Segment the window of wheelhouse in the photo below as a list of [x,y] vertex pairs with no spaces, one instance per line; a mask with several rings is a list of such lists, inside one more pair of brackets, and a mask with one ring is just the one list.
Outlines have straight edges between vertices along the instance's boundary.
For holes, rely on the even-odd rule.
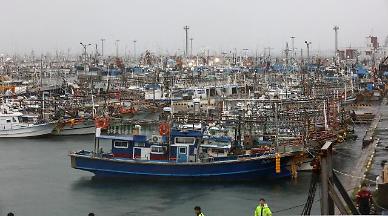
[[134,146],[137,147],[146,147],[146,146],[145,142],[134,142]]
[[28,117],[24,116],[23,115],[22,120],[21,122],[25,122],[26,123],[30,122]]
[[175,137],[175,143],[184,144],[194,144],[195,142],[195,138],[193,137]]
[[114,148],[128,148],[128,142],[126,141],[114,141]]
[[224,149],[214,148],[212,150],[213,153],[220,154],[224,154],[225,152],[225,150]]
[[151,146],[151,152],[154,153],[164,153],[165,152],[165,148],[161,146]]
[[183,148],[179,148],[179,154],[186,154],[186,147],[181,147]]

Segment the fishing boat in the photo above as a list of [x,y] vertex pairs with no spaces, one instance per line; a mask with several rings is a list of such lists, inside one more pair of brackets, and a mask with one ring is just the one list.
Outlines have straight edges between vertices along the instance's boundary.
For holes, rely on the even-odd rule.
[[[69,153],[72,168],[88,171],[94,173],[96,177],[120,177],[149,178],[186,179],[192,180],[197,179],[248,180],[263,178],[277,178],[290,176],[289,163],[296,152],[283,153],[251,154],[231,154],[231,148],[225,149],[225,143],[220,146],[207,144],[202,147],[203,139],[203,129],[189,128],[175,128],[170,131],[167,125],[160,126],[160,135],[156,135],[149,139],[144,135],[121,136],[115,135],[101,135],[97,128],[94,150],[90,151],[83,150]],[[111,151],[106,153],[99,148],[101,140],[107,140],[111,142]],[[214,154],[214,152],[219,152],[222,148],[222,154]],[[228,139],[222,139],[223,143]]]
[[51,122],[39,121],[36,116],[26,116],[19,112],[4,111],[0,115],[0,138],[10,137],[8,138],[15,137],[33,137],[45,135],[49,134],[52,132],[56,122]]
[[81,119],[81,118],[76,119],[72,119],[66,120],[59,122],[58,123],[53,131],[53,135],[65,135],[63,136],[70,135],[77,135],[94,134],[96,129],[95,126],[94,121],[90,120]]

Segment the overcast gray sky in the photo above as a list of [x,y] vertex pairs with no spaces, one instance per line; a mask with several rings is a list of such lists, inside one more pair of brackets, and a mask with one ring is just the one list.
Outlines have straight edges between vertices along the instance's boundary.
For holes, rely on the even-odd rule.
[[110,53],[114,52],[114,40],[120,39],[120,53],[124,52],[126,46],[132,48],[132,40],[137,39],[138,49],[150,49],[156,51],[173,52],[184,47],[184,25],[190,25],[190,37],[194,38],[194,52],[206,47],[216,51],[248,48],[252,51],[258,49],[262,51],[264,47],[274,47],[273,52],[278,52],[284,47],[290,36],[296,36],[295,45],[298,49],[304,47],[303,41],[307,40],[312,41],[312,49],[334,50],[334,34],[332,29],[334,25],[340,26],[339,37],[340,48],[351,45],[355,47],[364,45],[368,35],[372,34],[380,37],[381,45],[388,34],[388,0],[229,0],[47,0],[0,0],[0,18],[1,22],[0,41],[0,53],[30,53],[32,49],[37,53],[61,50],[66,52],[69,48],[73,54],[81,52],[80,41],[95,43],[101,38],[106,38],[106,50]]

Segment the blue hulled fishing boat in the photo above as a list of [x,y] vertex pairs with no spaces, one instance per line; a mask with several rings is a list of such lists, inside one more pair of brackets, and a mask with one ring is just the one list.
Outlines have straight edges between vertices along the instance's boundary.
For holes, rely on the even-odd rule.
[[[100,135],[96,132],[96,139],[94,151],[86,151],[84,150],[70,153],[71,163],[73,168],[91,172],[98,177],[128,177],[182,179],[217,179],[230,180],[253,179],[268,177],[272,178],[285,177],[290,175],[289,166],[289,162],[296,153],[282,153],[266,152],[258,154],[244,154],[234,155],[230,154],[231,149],[225,146],[233,146],[230,139],[211,139],[214,140],[223,140],[223,142],[214,142],[205,145],[203,129],[193,128],[189,129],[173,129],[167,133],[169,135],[154,136],[150,139],[143,135],[122,136]],[[111,141],[111,152],[105,153],[100,150],[99,144],[101,140],[107,140]],[[217,155],[213,154],[217,151]]]

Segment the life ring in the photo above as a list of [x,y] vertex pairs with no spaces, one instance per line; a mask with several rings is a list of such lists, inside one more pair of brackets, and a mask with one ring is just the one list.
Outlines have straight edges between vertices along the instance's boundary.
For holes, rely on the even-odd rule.
[[109,126],[109,120],[105,118],[103,122],[102,128],[105,129],[107,129]]
[[169,124],[164,122],[165,123],[161,123],[159,127],[159,132],[161,136],[169,135],[170,131],[170,129]]
[[109,126],[109,119],[107,118],[96,118],[95,120],[95,124],[96,128],[98,128],[107,129]]
[[95,120],[95,124],[96,128],[102,128],[103,124],[103,119],[97,118]]

